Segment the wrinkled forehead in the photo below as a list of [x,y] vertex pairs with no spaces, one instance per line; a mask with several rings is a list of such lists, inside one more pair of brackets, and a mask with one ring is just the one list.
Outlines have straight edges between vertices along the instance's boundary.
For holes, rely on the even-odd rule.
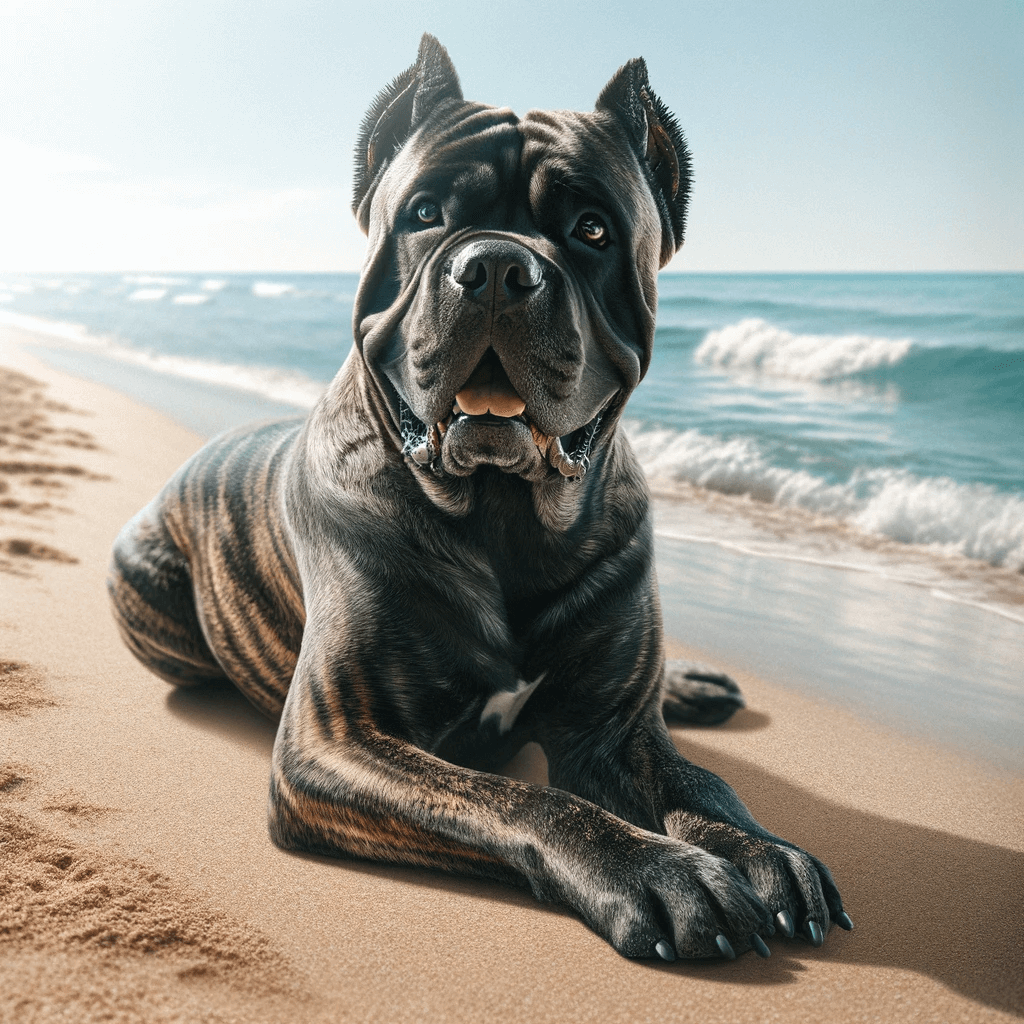
[[639,176],[638,163],[616,120],[607,114],[566,111],[531,111],[519,118],[511,109],[462,102],[428,119],[396,157],[388,173],[392,188],[388,188],[386,216],[393,213],[419,191],[449,194],[471,189],[528,188],[530,200],[536,202],[554,189],[566,189],[600,205],[621,204],[630,197],[623,194],[622,182],[637,183]]
[[636,211],[651,204],[643,187],[639,164],[616,118],[604,112],[530,111],[520,122],[520,131],[523,138],[522,163],[529,173],[531,200],[562,188],[575,194],[578,199],[610,209],[628,205]]
[[384,205],[376,207],[387,216],[402,207],[417,191],[442,196],[517,176],[519,167],[523,140],[519,128],[520,119],[512,110],[473,103],[461,103],[445,109],[426,120],[396,155],[387,172],[388,187],[384,191]]

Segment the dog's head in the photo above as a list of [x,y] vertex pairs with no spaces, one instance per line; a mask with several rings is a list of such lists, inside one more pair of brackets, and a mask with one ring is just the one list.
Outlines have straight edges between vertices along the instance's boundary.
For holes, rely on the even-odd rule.
[[651,90],[642,59],[622,66],[601,93],[593,113],[533,111],[520,118],[510,110],[465,101],[448,53],[432,36],[424,35],[416,62],[379,95],[366,116],[357,149],[354,210],[370,244],[355,307],[355,339],[406,454],[420,471],[465,476],[488,464],[535,481],[552,474],[579,479],[649,365],[655,322],[657,272],[682,244],[689,184],[689,153],[674,118]]

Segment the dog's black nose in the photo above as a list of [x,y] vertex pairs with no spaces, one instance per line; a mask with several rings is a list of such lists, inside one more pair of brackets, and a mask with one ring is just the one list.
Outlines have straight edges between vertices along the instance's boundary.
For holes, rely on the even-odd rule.
[[455,257],[450,274],[452,280],[474,299],[487,300],[493,290],[495,299],[499,304],[508,305],[521,300],[542,283],[542,270],[540,262],[529,249],[511,240],[503,239],[482,239],[468,244]]

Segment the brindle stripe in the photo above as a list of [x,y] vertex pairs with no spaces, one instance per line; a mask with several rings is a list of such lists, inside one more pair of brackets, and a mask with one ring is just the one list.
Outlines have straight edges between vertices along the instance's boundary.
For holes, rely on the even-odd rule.
[[188,565],[181,553],[175,550],[160,522],[149,507],[138,514],[122,531],[115,544],[107,583],[117,625],[133,653],[165,679],[180,685],[191,685],[199,681],[223,677],[223,673],[203,639],[192,600]]
[[392,815],[381,814],[377,809],[364,811],[323,799],[312,786],[308,791],[294,789],[282,777],[275,777],[271,782],[270,801],[274,809],[271,818],[271,836],[279,845],[336,856],[341,853],[372,860],[382,860],[492,878],[523,885],[523,876],[509,867],[500,856],[493,856],[453,840],[448,840]]
[[310,679],[308,690],[313,710],[317,720],[320,734],[324,740],[333,741],[336,737],[335,726],[341,721],[337,715],[337,704],[330,699],[337,690],[333,687],[326,687],[318,680]]
[[292,446],[293,435],[284,435],[272,450],[268,463],[265,492],[275,504],[275,514],[268,518],[269,535],[274,557],[273,564],[279,571],[270,576],[280,589],[282,598],[287,606],[298,611],[303,622],[305,617],[302,589],[294,557],[287,543],[284,526],[283,501],[275,496],[279,493],[276,484],[286,455]]
[[[278,637],[279,605],[263,580],[274,579],[273,568],[270,573],[252,571],[252,562],[266,562],[269,547],[269,531],[264,527],[269,516],[252,515],[252,509],[264,510],[273,497],[266,491],[266,478],[262,460],[255,457],[262,447],[257,434],[248,445],[235,447],[221,469],[220,479],[223,489],[219,497],[228,516],[219,517],[220,551],[223,561],[216,578],[218,601],[223,595],[234,603],[240,599],[247,615],[236,617],[232,624],[237,634],[232,653],[245,668],[248,679],[271,683],[275,696],[282,699],[298,652],[288,650]],[[227,480],[238,478],[234,486],[227,488]]]
[[166,520],[175,544],[189,555],[196,566],[195,601],[213,649],[227,673],[260,709],[275,718],[280,713],[301,640],[303,614],[296,569],[279,533],[275,541],[277,510],[270,507],[277,499],[274,488],[275,475],[299,428],[293,425],[275,425],[245,437],[227,438],[206,448],[185,468],[168,498]]
[[331,455],[332,461],[340,465],[351,460],[355,456],[360,455],[368,449],[372,449],[375,455],[379,448],[380,438],[371,432],[368,431],[362,434],[340,440],[339,444],[331,449]]
[[[512,844],[509,816],[537,797],[534,789],[511,780],[478,775],[440,761],[378,732],[343,744],[323,739],[306,702],[294,702],[282,725],[275,751],[270,802],[271,833],[284,846],[331,851],[464,871],[521,882],[521,874],[509,868],[506,856],[482,848],[483,844]],[[423,770],[437,773],[439,789],[427,793],[422,786]],[[475,826],[482,812],[493,821],[482,834]]]

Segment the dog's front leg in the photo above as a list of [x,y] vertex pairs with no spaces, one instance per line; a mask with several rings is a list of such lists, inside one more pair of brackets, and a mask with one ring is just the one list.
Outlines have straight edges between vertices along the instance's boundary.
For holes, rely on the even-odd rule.
[[[716,775],[686,760],[676,751],[662,719],[658,700],[650,700],[632,721],[605,720],[598,732],[592,723],[566,720],[545,746],[552,785],[566,788],[632,821],[704,849],[730,862],[749,879],[760,900],[769,908],[781,930],[790,938],[798,927],[809,941],[819,946],[832,921],[850,929],[852,925],[829,871],[817,858],[767,831],[756,821],[731,787]],[[768,950],[755,938],[737,949],[754,948],[765,956]]]
[[528,885],[539,898],[569,904],[599,934],[626,956],[670,956],[672,947],[689,956],[717,956],[722,942],[745,946],[754,932],[769,933],[770,917],[745,877],[727,862],[691,844],[640,828],[575,795],[453,765],[374,725],[373,696],[366,691],[358,668],[349,659],[344,667],[334,662],[326,649],[303,652],[285,706],[273,756],[269,827],[276,842],[287,848],[428,866]]

